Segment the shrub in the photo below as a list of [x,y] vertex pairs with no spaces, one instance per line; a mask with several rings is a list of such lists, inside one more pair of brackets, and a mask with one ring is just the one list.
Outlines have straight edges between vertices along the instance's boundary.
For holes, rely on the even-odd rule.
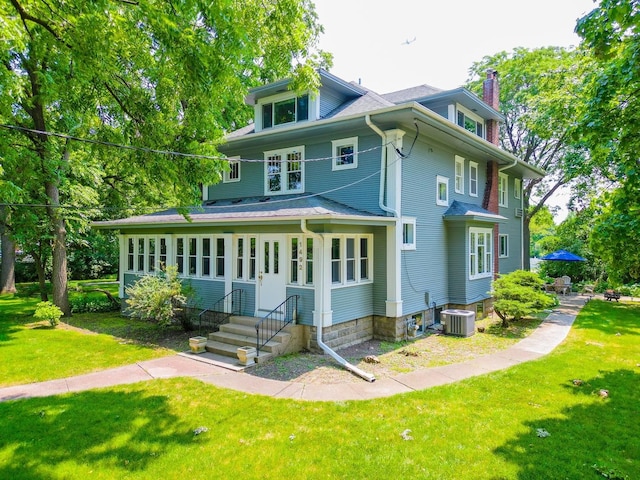
[[170,325],[186,300],[182,292],[182,285],[175,266],[170,266],[154,275],[145,275],[132,285],[126,288],[128,312],[134,316],[142,319],[156,321],[161,327]]
[[92,298],[84,296],[79,296],[81,297],[70,298],[71,309],[72,313],[96,313],[117,311],[120,309],[119,305],[106,298]]
[[49,321],[50,325],[53,327],[57,326],[61,317],[62,317],[63,313],[59,307],[55,305],[48,301],[44,302],[41,302],[36,305],[36,309],[33,316],[38,321],[45,320]]
[[494,310],[501,319],[503,327],[507,327],[510,320],[517,320],[541,310],[552,307],[556,304],[556,298],[541,291],[544,284],[542,279],[536,274],[532,272],[522,270],[518,270],[505,275],[494,281],[491,294],[494,298]]

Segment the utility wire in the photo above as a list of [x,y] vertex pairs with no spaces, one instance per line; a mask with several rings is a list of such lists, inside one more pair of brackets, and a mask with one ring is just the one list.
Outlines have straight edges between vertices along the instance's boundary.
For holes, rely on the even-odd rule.
[[[56,132],[44,131],[12,125],[0,124],[0,127],[11,130],[31,133],[48,136],[85,143],[132,151],[137,151],[162,155],[175,156],[197,159],[218,160],[234,162],[251,163],[265,163],[272,162],[275,160],[263,159],[229,158],[223,155],[208,155],[196,154],[167,150],[154,149],[146,147],[127,145],[86,138],[73,136]],[[327,157],[309,158],[294,160],[292,161],[304,163],[331,160],[337,157],[332,155]],[[378,145],[369,149],[359,150],[348,155],[362,154],[380,149],[392,143],[392,141],[384,145]]]

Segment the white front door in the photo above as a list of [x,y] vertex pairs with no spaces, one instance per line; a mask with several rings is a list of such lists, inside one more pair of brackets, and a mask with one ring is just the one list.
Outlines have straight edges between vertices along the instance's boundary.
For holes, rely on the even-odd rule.
[[279,235],[261,235],[259,242],[259,251],[258,258],[259,262],[258,283],[258,303],[257,310],[262,314],[269,312],[286,300],[286,283],[284,261],[286,254],[285,250],[286,246],[286,237]]

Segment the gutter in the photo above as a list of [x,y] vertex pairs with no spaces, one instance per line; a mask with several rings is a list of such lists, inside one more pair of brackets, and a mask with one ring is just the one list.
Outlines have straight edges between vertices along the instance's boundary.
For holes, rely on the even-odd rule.
[[383,131],[373,123],[369,114],[365,115],[365,122],[374,132],[380,136],[382,141],[381,156],[380,178],[379,197],[379,207],[384,211],[392,214],[394,218],[398,218],[398,212],[384,204],[384,189],[386,180],[387,162],[386,136]]
[[[317,335],[317,342],[323,352],[331,356],[332,358],[346,369],[366,380],[370,382],[375,382],[375,376],[362,370],[348,362],[322,341],[322,325],[316,325]],[[324,245],[324,237],[308,229],[306,223],[306,219],[301,219],[300,226],[302,232],[319,240],[322,249]],[[324,268],[320,268],[319,273],[321,277],[319,283],[322,290],[324,287]]]

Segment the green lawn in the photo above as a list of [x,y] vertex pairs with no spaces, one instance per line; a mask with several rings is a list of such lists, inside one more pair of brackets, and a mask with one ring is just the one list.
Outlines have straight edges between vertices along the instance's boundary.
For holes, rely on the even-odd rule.
[[[104,479],[213,478],[276,479],[288,478],[393,479],[563,479],[640,478],[640,305],[607,303],[594,300],[583,309],[566,341],[547,357],[499,372],[419,392],[370,401],[318,403],[281,400],[220,389],[191,379],[160,380],[75,394],[0,403],[0,478],[25,479]],[[2,365],[12,365],[23,360],[2,359]],[[607,399],[597,394],[602,388],[610,391]],[[202,426],[207,428],[198,435],[193,433]],[[539,437],[537,432],[548,432],[549,436]]]
[[[38,296],[1,295],[0,301],[0,387],[55,379],[133,363],[171,354],[176,354],[174,350],[160,347],[153,343],[137,343],[105,334],[92,334],[88,335],[62,325],[52,329],[47,322],[35,322],[32,316],[36,305],[40,300]],[[68,322],[79,327],[92,326],[96,324],[109,325],[112,329],[124,333],[135,326],[145,329],[152,333],[160,333],[155,326],[144,322],[138,322],[123,318],[119,312],[95,314],[75,314]],[[187,349],[187,343],[182,350]],[[123,327],[117,330],[118,325]]]

